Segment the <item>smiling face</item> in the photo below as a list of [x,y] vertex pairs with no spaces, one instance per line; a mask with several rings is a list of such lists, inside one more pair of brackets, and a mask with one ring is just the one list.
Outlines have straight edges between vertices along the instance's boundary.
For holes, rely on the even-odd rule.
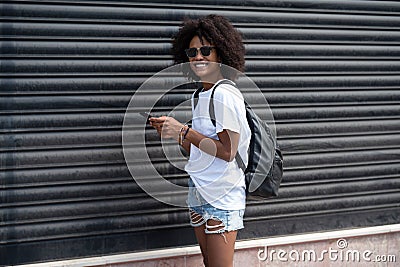
[[[200,50],[197,51],[197,55],[194,57],[190,57],[189,60],[191,68],[196,75],[200,78],[203,83],[214,83],[223,78],[219,65],[220,61],[215,48],[212,48],[210,55],[206,56],[202,55]],[[189,44],[189,48],[194,48],[198,49],[205,46],[213,47],[213,45],[203,38],[202,43],[198,36],[194,36]]]

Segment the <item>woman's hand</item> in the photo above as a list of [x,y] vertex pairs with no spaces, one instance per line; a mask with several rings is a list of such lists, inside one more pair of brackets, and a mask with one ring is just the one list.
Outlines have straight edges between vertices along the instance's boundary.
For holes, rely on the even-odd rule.
[[154,127],[162,138],[171,138],[177,140],[179,139],[179,135],[180,131],[184,125],[172,117],[163,116],[161,117],[152,117],[149,119],[150,123],[151,126]]

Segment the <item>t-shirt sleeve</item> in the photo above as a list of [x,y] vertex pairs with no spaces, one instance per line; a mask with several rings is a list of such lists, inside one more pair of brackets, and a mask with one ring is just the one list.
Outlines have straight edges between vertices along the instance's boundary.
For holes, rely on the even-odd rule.
[[243,97],[238,89],[231,85],[224,84],[219,86],[216,90],[214,94],[214,108],[216,120],[216,132],[218,133],[224,130],[229,130],[238,133],[240,133],[241,126],[240,121],[246,119],[244,111],[245,111],[244,102]]

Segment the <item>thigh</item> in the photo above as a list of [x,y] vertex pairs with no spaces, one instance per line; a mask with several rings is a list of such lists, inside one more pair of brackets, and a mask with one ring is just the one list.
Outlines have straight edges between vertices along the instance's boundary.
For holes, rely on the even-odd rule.
[[197,241],[200,247],[203,258],[204,264],[206,266],[208,266],[208,261],[207,244],[207,240],[205,230],[205,223],[201,224],[201,220],[200,222],[199,219],[200,217],[202,221],[203,220],[202,216],[195,212],[196,211],[191,210],[190,213],[191,221],[193,224],[193,221],[198,222],[197,224],[198,226],[193,227]]
[[[206,236],[207,240],[206,245],[208,257],[208,262],[210,267],[217,267],[222,266],[226,267],[233,266],[233,262],[234,248],[237,235],[237,231],[226,231],[223,233],[206,234],[208,235]],[[207,223],[210,225],[217,225],[221,223],[218,221],[209,220]]]
[[[217,267],[221,266],[228,267],[233,267],[233,257],[235,249],[235,243],[236,239],[237,231],[232,231],[224,233],[225,238],[223,238],[220,234],[207,234],[207,248],[208,262],[210,267]],[[224,242],[226,237],[227,243]]]
[[201,226],[195,227],[193,228],[195,233],[196,238],[201,250],[201,252],[203,256],[205,259],[208,257],[207,250],[207,238],[205,232],[205,226],[203,225]]

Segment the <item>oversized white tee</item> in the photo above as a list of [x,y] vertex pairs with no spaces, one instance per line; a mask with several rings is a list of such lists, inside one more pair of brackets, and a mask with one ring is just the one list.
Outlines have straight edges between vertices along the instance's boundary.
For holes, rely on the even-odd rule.
[[[239,167],[235,159],[229,162],[204,152],[192,144],[190,150],[190,155],[189,160],[185,167],[186,172],[189,174],[199,192],[205,200],[216,208],[228,210],[239,210],[245,208],[245,186],[244,173]],[[213,125],[209,113],[209,102],[213,88],[200,92],[197,106],[194,109],[194,101],[192,96],[192,110],[193,114],[192,123],[192,129],[197,131],[208,137],[218,140],[218,134],[224,130],[229,130],[240,134],[238,152],[247,166],[248,150],[251,136],[251,132],[247,122],[244,100],[240,90],[232,85],[223,83],[215,89],[214,98],[214,106],[216,122],[216,126]]]

